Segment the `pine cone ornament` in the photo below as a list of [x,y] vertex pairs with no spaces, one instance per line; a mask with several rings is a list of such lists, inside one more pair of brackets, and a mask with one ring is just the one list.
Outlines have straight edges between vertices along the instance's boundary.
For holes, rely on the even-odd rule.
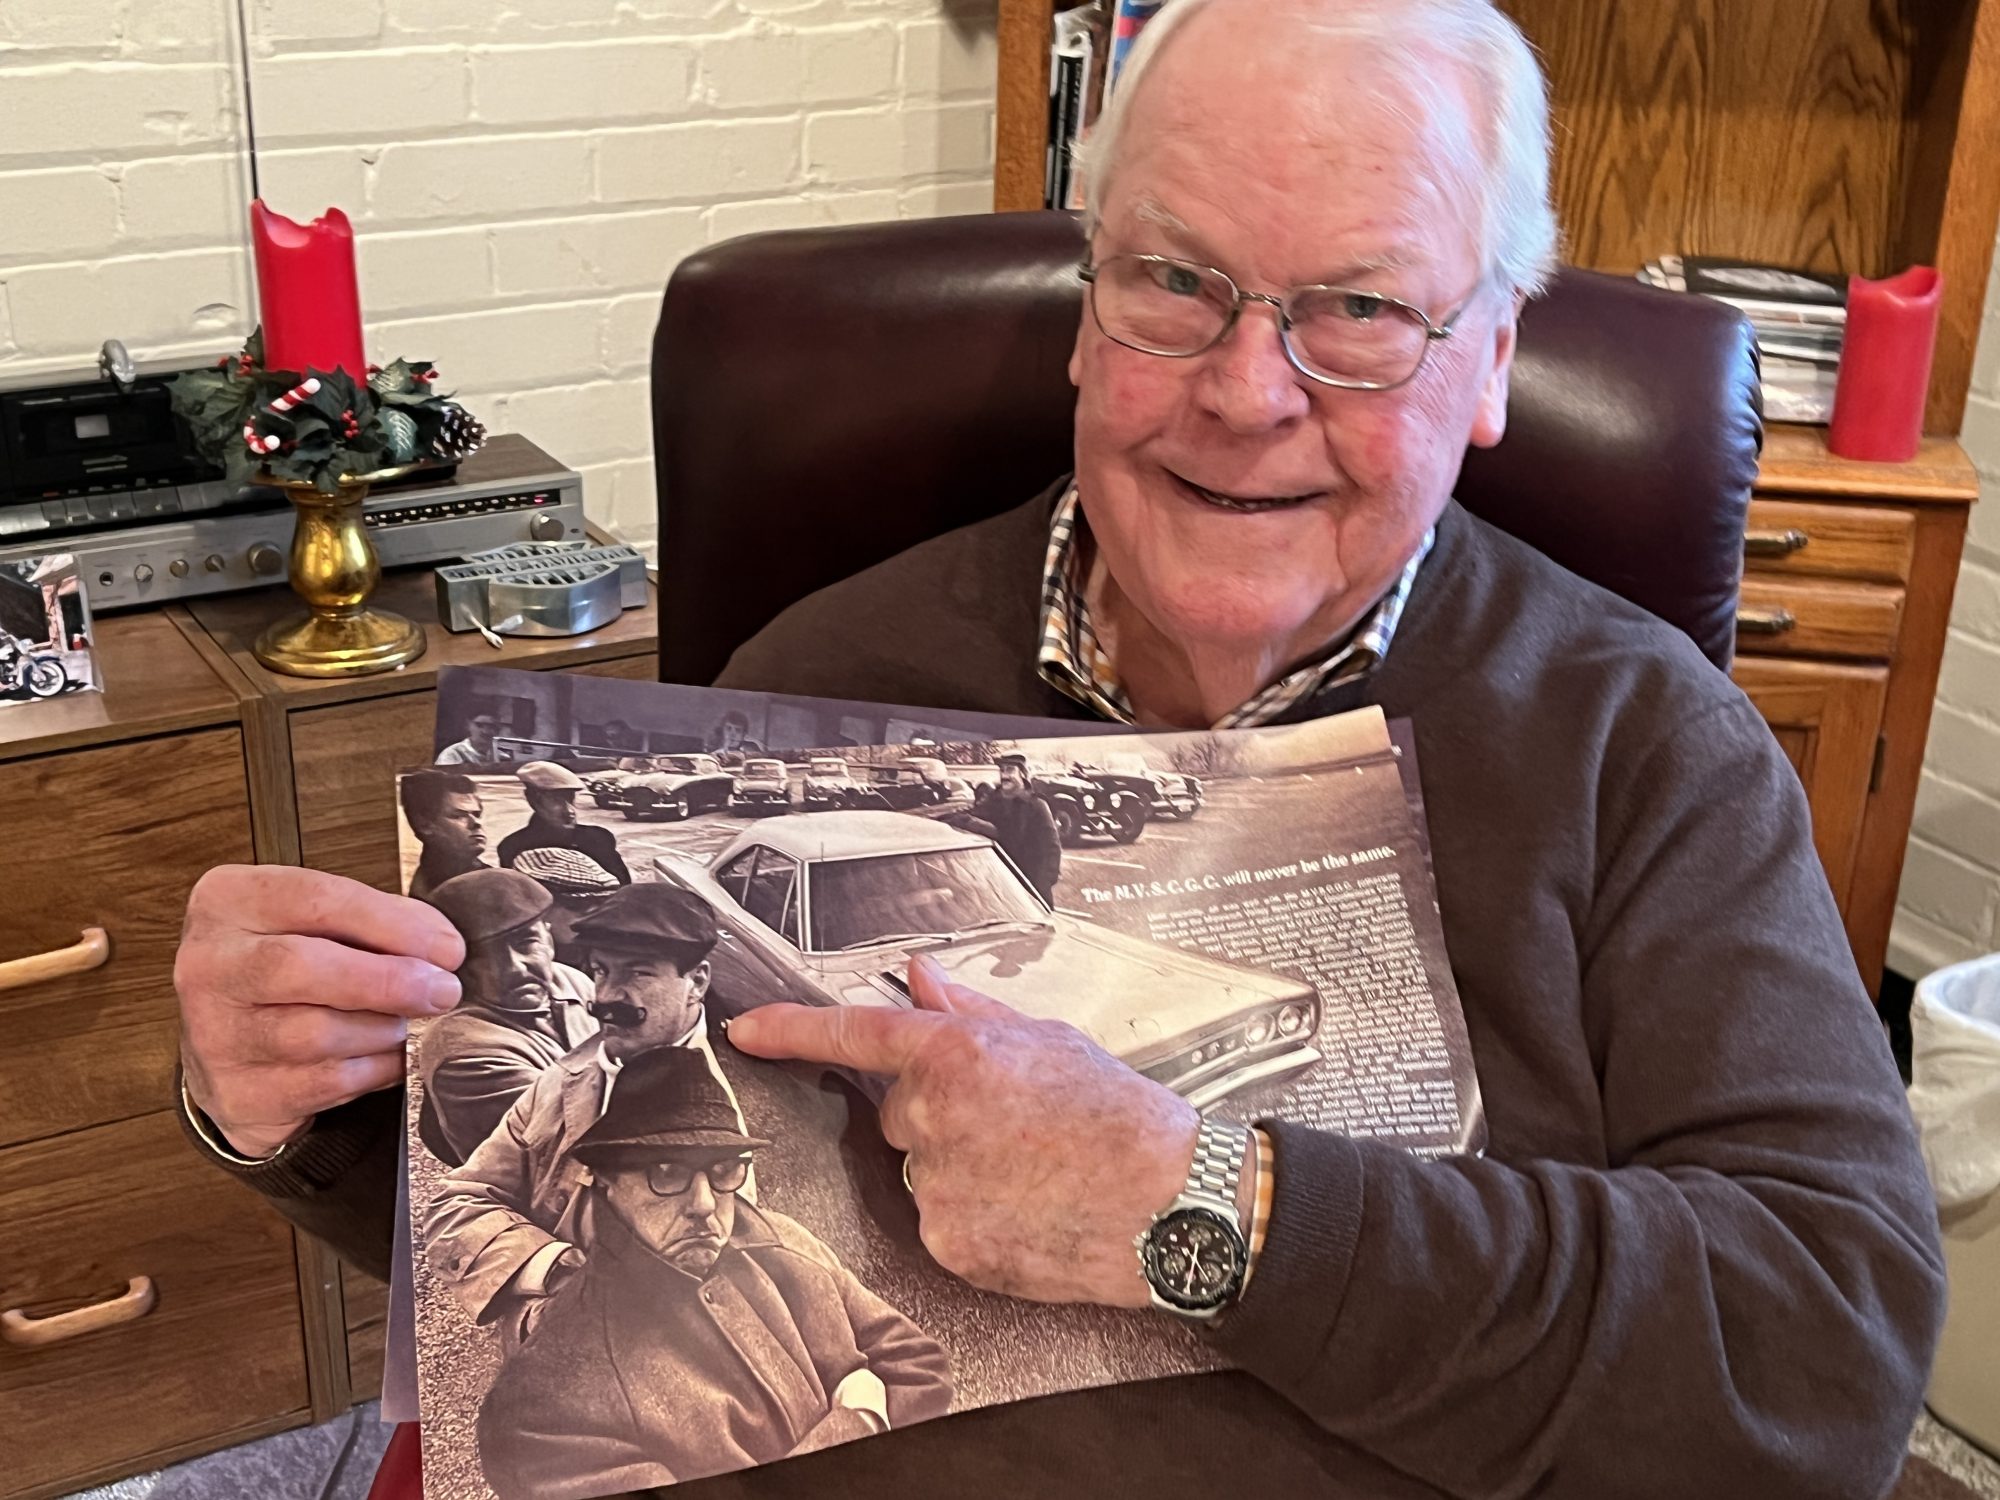
[[445,408],[438,432],[432,443],[433,452],[440,458],[449,461],[457,461],[475,452],[485,443],[487,433],[483,425],[462,407],[451,405]]

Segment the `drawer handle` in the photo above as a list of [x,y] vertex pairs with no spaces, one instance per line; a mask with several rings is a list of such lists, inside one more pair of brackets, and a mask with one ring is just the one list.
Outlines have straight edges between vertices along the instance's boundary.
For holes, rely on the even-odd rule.
[[154,1286],[148,1276],[129,1278],[127,1291],[116,1298],[53,1316],[33,1318],[16,1308],[0,1312],[0,1336],[13,1345],[32,1348],[48,1346],[138,1320],[151,1310],[155,1302]]
[[54,979],[85,973],[101,967],[110,955],[110,938],[102,927],[91,927],[84,930],[78,942],[70,947],[0,963],[0,991],[23,988]]
[[1797,619],[1789,609],[1781,607],[1771,611],[1754,611],[1738,610],[1736,620],[1738,634],[1758,636],[1781,636],[1797,628]]
[[1744,545],[1745,556],[1755,558],[1785,557],[1802,550],[1809,544],[1810,536],[1796,527],[1782,531],[1753,531],[1746,534]]

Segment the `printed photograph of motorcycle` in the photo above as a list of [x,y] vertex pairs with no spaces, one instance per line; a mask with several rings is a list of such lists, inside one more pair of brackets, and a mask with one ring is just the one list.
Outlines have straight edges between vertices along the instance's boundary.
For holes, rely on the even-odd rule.
[[0,707],[51,699],[73,692],[101,688],[92,649],[89,608],[75,557],[66,553],[0,564]]

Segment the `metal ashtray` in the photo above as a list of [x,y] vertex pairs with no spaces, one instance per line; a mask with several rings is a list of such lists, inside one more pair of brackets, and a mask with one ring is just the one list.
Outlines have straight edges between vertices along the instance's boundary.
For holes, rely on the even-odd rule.
[[478,630],[487,635],[563,636],[587,633],[615,619],[623,609],[646,604],[645,559],[634,549],[621,545],[607,546],[586,542],[519,543],[472,554],[462,561],[435,569],[439,619],[452,631]]

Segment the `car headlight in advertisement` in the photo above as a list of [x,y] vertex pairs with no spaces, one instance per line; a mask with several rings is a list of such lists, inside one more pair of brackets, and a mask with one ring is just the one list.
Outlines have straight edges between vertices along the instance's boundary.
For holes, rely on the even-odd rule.
[[1305,1030],[1310,1018],[1310,1012],[1305,1005],[1294,1002],[1286,1005],[1279,1010],[1277,1017],[1277,1026],[1280,1033],[1288,1037],[1296,1036]]
[[1245,1033],[1248,1043],[1253,1046],[1260,1046],[1269,1041],[1273,1033],[1276,1023],[1272,1015],[1264,1013],[1257,1015],[1250,1020],[1245,1029]]

